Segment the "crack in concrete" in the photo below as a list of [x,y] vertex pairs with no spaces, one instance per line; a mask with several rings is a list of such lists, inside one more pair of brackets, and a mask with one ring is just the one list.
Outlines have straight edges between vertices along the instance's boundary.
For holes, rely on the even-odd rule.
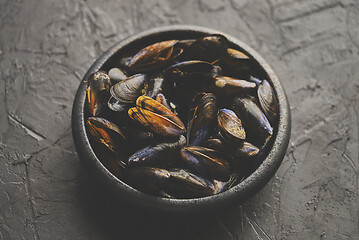
[[22,127],[26,132],[28,135],[32,137],[38,141],[42,141],[46,139],[47,138],[34,129],[25,124],[18,119],[14,116],[9,113],[8,112],[8,116],[10,120],[11,120]]
[[278,19],[278,23],[284,23],[295,20],[299,20],[302,18],[308,17],[309,16],[313,14],[319,13],[323,11],[337,7],[341,6],[339,7],[345,8],[345,6],[340,2],[335,2],[337,3],[330,4],[320,7],[317,8],[307,12],[293,16],[282,19]]

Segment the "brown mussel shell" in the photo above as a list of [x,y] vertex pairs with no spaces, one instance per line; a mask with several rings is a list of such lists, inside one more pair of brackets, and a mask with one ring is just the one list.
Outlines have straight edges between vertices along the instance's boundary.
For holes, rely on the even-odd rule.
[[199,175],[209,179],[214,179],[222,181],[228,181],[230,178],[231,169],[230,162],[231,161],[230,156],[218,151],[212,149],[196,146],[192,146],[188,147],[183,147],[180,153],[183,161],[186,167],[193,172]]
[[259,84],[257,92],[259,102],[263,111],[270,122],[270,123],[275,125],[278,114],[278,102],[274,92],[271,86],[268,81],[264,80]]
[[166,98],[165,97],[162,93],[158,93],[156,96],[155,100],[166,107],[166,108],[171,109],[171,108],[168,103]]
[[99,72],[92,73],[89,77],[88,82],[89,80],[89,85],[87,91],[87,98],[89,105],[89,110],[91,115],[94,116],[98,116],[101,112],[106,102],[106,98],[108,97],[108,93],[111,86],[111,84],[110,77],[103,71],[97,71]]
[[87,128],[94,140],[102,144],[112,151],[114,152],[117,150],[118,146],[118,140],[126,141],[126,138],[118,126],[107,120],[103,118],[97,117],[89,117],[87,121]]
[[223,138],[228,140],[230,142],[240,142],[246,139],[246,133],[242,125],[242,122],[232,110],[228,109],[222,109],[218,111],[218,125],[220,133]]
[[[129,64],[129,68],[135,71],[148,71],[153,69],[162,65],[172,58],[172,55],[174,51],[174,46],[179,40],[169,40],[155,43],[146,47],[141,50],[130,60]],[[179,55],[181,51],[174,54]]]
[[252,62],[251,63],[251,58],[242,52],[236,49],[230,48],[228,48],[226,54],[221,60],[221,64],[223,64],[227,68],[232,70],[233,71],[242,71],[250,69]]
[[181,120],[172,112],[167,108],[153,99],[149,97],[145,96],[141,96],[137,99],[136,104],[138,106],[129,109],[128,113],[131,118],[152,132],[162,136],[176,137],[179,136],[185,132],[185,127]]
[[196,95],[190,107],[189,113],[189,117],[187,127],[187,145],[199,145],[203,142],[207,140],[212,134],[215,128],[217,111],[218,111],[216,103],[216,98],[214,94],[201,92]]

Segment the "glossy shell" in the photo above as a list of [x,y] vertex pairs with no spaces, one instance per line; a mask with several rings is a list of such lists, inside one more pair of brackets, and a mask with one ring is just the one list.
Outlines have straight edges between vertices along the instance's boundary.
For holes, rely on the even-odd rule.
[[164,136],[178,136],[184,133],[186,129],[184,125],[180,119],[172,112],[164,106],[153,99],[146,96],[142,96],[137,99],[136,103],[136,107],[129,109],[128,113],[131,118],[146,128],[154,133]]
[[189,116],[187,128],[187,145],[199,145],[209,138],[212,135],[215,128],[217,112],[216,97],[211,93],[205,93],[203,92],[196,95],[193,101],[189,111]]
[[228,181],[230,177],[230,165],[229,160],[230,160],[229,156],[225,155],[225,154],[215,150],[197,146],[192,146],[190,147],[184,147],[181,151],[181,157],[183,160],[186,167],[192,171],[202,176],[210,179],[214,179],[222,181]]
[[240,142],[245,139],[246,139],[246,133],[242,125],[241,121],[233,111],[228,109],[220,109],[218,113],[218,124],[220,132],[223,137],[229,141]]

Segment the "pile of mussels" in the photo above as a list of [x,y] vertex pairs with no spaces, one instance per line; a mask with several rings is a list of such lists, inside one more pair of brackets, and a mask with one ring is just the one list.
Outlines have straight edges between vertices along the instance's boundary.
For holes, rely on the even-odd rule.
[[116,66],[107,72],[99,71],[91,74],[88,79],[86,111],[87,115],[86,124],[92,145],[99,159],[116,177],[142,192],[167,198],[196,198],[220,193],[243,181],[260,165],[268,151],[270,140],[277,126],[278,102],[271,86],[259,72],[263,71],[255,60],[238,50],[229,47],[229,43],[224,35],[214,34],[196,39],[172,40],[158,42],[141,49],[135,56],[121,58]]

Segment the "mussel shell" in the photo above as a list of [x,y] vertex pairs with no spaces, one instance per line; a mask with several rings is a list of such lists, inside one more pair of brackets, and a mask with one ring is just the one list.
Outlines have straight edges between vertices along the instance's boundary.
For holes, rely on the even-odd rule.
[[214,90],[219,93],[226,95],[228,98],[228,95],[247,94],[255,93],[254,92],[256,88],[256,84],[252,82],[240,79],[238,79],[226,76],[213,76],[214,86],[215,84],[215,88]]
[[173,163],[176,159],[179,154],[180,149],[185,145],[186,141],[185,137],[181,135],[177,141],[169,142],[162,143],[148,146],[138,151],[131,156],[128,161],[128,167],[143,166],[148,166],[159,167],[168,165]]
[[165,97],[162,93],[158,93],[156,96],[155,100],[164,106],[169,109],[171,109],[171,108],[168,103],[166,98]]
[[146,81],[146,75],[142,74],[137,74],[132,76],[131,76],[124,80],[112,86],[110,90],[111,96],[122,103],[127,103],[127,104],[135,102],[135,101],[141,94]]
[[109,70],[108,74],[113,84],[115,84],[126,79],[127,79],[127,75],[119,68],[113,68]]
[[146,75],[142,74],[137,74],[132,76],[131,76],[120,82],[112,86],[110,90],[111,97],[108,101],[108,106],[111,110],[116,111],[123,111],[128,109],[136,100],[141,94],[146,82]]
[[100,71],[93,73],[90,75],[88,80],[89,84],[87,91],[87,98],[89,105],[89,111],[92,116],[99,116],[102,111],[104,107],[108,97],[108,92],[111,86],[110,77],[103,71]]
[[89,117],[86,123],[87,124],[87,128],[94,140],[102,144],[112,151],[116,151],[118,147],[118,141],[126,141],[126,138],[119,127],[111,122],[103,118],[97,117]]
[[220,34],[214,34],[212,35],[206,36],[198,39],[191,44],[190,45],[184,52],[183,54],[185,59],[193,59],[200,60],[208,62],[213,63],[217,61],[223,57],[226,53],[228,44],[228,41],[226,37]]
[[251,76],[250,76],[248,80],[248,81],[253,82],[258,86],[258,85],[263,81],[255,77]]
[[98,71],[94,73],[92,73],[89,77],[89,86],[95,91],[101,92],[102,91],[108,91],[111,86],[111,83],[109,75],[106,72],[102,71]]
[[159,93],[164,92],[165,89],[164,84],[165,84],[164,79],[161,74],[157,76],[154,76],[149,80],[148,85],[147,91],[145,95],[146,95],[152,98],[155,98]]
[[[129,64],[130,69],[137,71],[148,71],[160,66],[166,62],[170,59],[174,49],[173,47],[179,40],[169,40],[155,43],[144,48],[134,55],[130,61]],[[179,51],[174,54],[179,55]]]
[[187,145],[199,145],[210,137],[213,133],[215,128],[217,111],[216,98],[214,94],[201,92],[196,95],[190,107],[188,123],[187,128]]
[[222,109],[218,111],[218,125],[221,136],[229,141],[240,142],[246,139],[246,133],[242,125],[241,121],[233,111],[229,109]]
[[195,173],[201,176],[211,179],[216,179],[222,181],[228,181],[230,177],[231,169],[230,162],[231,160],[229,156],[221,152],[215,150],[197,146],[186,147],[182,148],[180,153],[186,167]]
[[271,86],[268,81],[264,80],[259,84],[257,92],[259,102],[263,111],[270,122],[271,124],[275,124],[277,118],[278,112],[278,102],[274,92]]
[[164,72],[164,76],[170,80],[168,81],[174,81],[180,83],[180,81],[187,80],[192,80],[198,78],[197,80],[200,81],[204,79],[202,78],[208,78],[213,75],[218,74],[220,71],[220,67],[214,65],[208,62],[196,60],[192,60],[188,61],[185,61],[177,63],[167,68]]
[[240,161],[250,159],[257,155],[259,152],[259,148],[250,143],[245,141],[241,141],[241,142],[237,144],[233,144],[228,142],[224,142],[222,139],[216,138],[211,138],[213,139],[209,139],[205,142],[204,146],[221,151],[229,153],[235,159]]
[[273,129],[271,125],[265,115],[255,102],[248,98],[236,98],[233,104],[235,113],[243,120],[243,123],[246,131],[250,131],[257,141],[266,141],[268,137],[270,137],[273,133]]
[[188,171],[183,169],[172,169],[168,171],[170,172],[170,177],[166,184],[165,189],[168,194],[177,198],[194,198],[208,196],[213,194],[213,186],[211,182]]
[[252,65],[252,61],[251,58],[242,52],[236,49],[230,48],[228,48],[226,54],[221,60],[221,64],[225,66],[225,68],[229,69],[233,71],[244,71],[250,69]]
[[155,193],[155,192],[163,189],[166,183],[170,177],[170,172],[165,169],[150,167],[141,167],[137,168],[131,169],[128,172],[128,178],[131,185],[136,188],[142,191],[150,193]]
[[149,97],[145,96],[140,96],[136,102],[136,107],[129,109],[128,113],[131,118],[152,132],[164,136],[171,136],[175,137],[180,135],[184,133],[186,129],[184,125],[180,119],[172,112],[167,108],[153,99]]

